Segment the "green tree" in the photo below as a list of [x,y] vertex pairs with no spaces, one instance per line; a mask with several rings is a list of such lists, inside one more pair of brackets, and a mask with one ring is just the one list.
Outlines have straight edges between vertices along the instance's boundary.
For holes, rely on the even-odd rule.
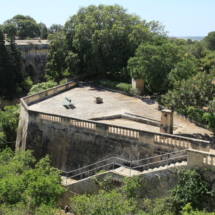
[[41,22],[39,23],[40,33],[40,38],[43,39],[47,39],[48,35],[48,30],[45,24]]
[[[123,68],[126,68],[129,57],[133,56],[136,49],[142,41],[147,41],[152,40],[153,36],[161,34],[164,34],[163,27],[157,22],[152,22],[148,23],[144,20],[142,20],[137,16],[128,14],[125,9],[118,5],[110,6],[99,5],[99,6],[90,5],[89,7],[83,7],[79,9],[78,13],[70,18],[66,23],[64,29],[66,38],[64,43],[64,34],[58,34],[51,45],[50,55],[48,59],[50,63],[48,63],[46,72],[48,76],[56,77],[61,76],[65,73],[67,75],[71,75],[81,73],[91,73],[100,74],[104,76],[108,73],[114,76],[129,76]],[[59,35],[63,45],[58,52],[59,43],[56,40]],[[56,64],[59,69],[56,69]]]
[[32,151],[19,151],[13,152],[11,149],[7,148],[0,152],[0,161],[1,165],[0,172],[0,204],[4,204],[9,205],[21,203],[27,207],[28,206],[32,209],[43,204],[52,206],[56,206],[56,202],[59,195],[64,192],[64,188],[61,186],[59,172],[52,167],[50,167],[50,161],[48,157],[43,158],[36,163],[35,159],[32,155]]
[[149,85],[152,90],[159,92],[164,92],[168,90],[169,81],[167,77],[171,71],[180,60],[182,58],[180,54],[181,51],[179,46],[168,42],[163,41],[158,38],[160,40],[155,40],[154,44],[148,43],[142,43],[137,49],[135,53],[135,57],[130,58],[128,62],[128,69],[132,77],[136,79],[144,79],[146,85]]
[[1,48],[0,57],[0,84],[1,82],[0,91],[0,96],[3,97],[11,99],[16,93],[20,90],[19,85],[23,80],[23,75],[21,72],[21,56],[20,49],[16,47],[14,40],[11,37],[10,45],[5,46],[4,41],[4,37],[1,31],[0,32],[0,50]]
[[186,80],[192,76],[196,75],[198,71],[197,62],[195,58],[191,56],[187,53],[186,52],[184,56],[183,56],[181,61],[179,61],[171,71],[168,76],[168,78],[170,82],[170,85],[173,89],[174,83],[175,83],[184,79]]
[[209,185],[204,179],[203,174],[200,169],[193,169],[191,170],[182,170],[178,171],[178,181],[176,186],[171,190],[169,199],[170,198],[171,199],[173,210],[177,214],[179,214],[179,212],[185,205],[189,203],[192,205],[193,209],[197,209],[202,210],[206,207],[213,195],[213,191],[209,186]]
[[[39,37],[40,35],[39,25],[36,22],[32,17],[28,16],[21,15],[17,15],[10,19],[4,22],[3,27],[5,27],[6,33],[7,33],[11,32],[7,30],[9,27],[10,25],[11,29],[13,25],[15,27],[16,31],[16,36],[19,36],[20,39],[24,39],[27,37],[33,38],[34,37]],[[13,29],[13,34],[10,34],[14,36],[15,31]]]
[[206,43],[207,48],[210,50],[214,51],[215,49],[215,31],[211,31],[213,32],[209,32],[208,34],[204,39],[204,40]]
[[106,192],[101,190],[98,194],[91,195],[87,195],[85,194],[81,196],[77,196],[71,199],[72,201],[72,208],[76,215],[104,215],[108,214],[117,215],[122,215],[129,214],[135,209],[135,205],[133,200],[131,199],[126,199],[124,195],[121,194],[115,190],[109,191],[111,192]]
[[3,109],[5,110],[0,110],[0,131],[4,133],[5,140],[3,141],[8,142],[13,142],[16,140],[16,136],[18,124],[19,118],[20,109],[19,105],[13,106],[7,106]]
[[50,34],[53,34],[60,31],[63,31],[63,25],[57,24],[52,24],[48,30],[49,35]]
[[207,107],[210,100],[213,100],[215,90],[215,86],[212,82],[214,78],[214,72],[212,72],[208,74],[205,72],[200,72],[186,80],[184,79],[175,83],[173,91],[169,90],[165,95],[162,95],[162,99],[161,100],[164,105],[165,106],[169,108],[174,110],[185,109],[190,106],[197,108]]

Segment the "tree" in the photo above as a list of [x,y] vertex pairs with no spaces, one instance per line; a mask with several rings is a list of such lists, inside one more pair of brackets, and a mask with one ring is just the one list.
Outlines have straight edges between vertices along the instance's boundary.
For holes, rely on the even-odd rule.
[[198,71],[197,62],[195,58],[191,56],[187,53],[185,53],[185,55],[181,58],[183,58],[181,62],[180,60],[171,71],[168,76],[168,81],[169,79],[170,83],[169,85],[173,88],[174,84],[175,83],[184,79],[186,80],[192,76],[196,75]]
[[11,143],[15,142],[19,118],[20,109],[19,105],[14,105],[12,106],[7,106],[3,109],[5,110],[0,110],[0,132],[3,132],[4,136],[4,142],[8,142]]
[[190,106],[192,106],[196,108],[200,108],[205,107],[207,106],[210,100],[213,100],[215,90],[215,86],[212,82],[214,78],[214,73],[212,70],[210,74],[208,74],[205,72],[199,72],[194,76],[193,76],[186,80],[184,79],[175,83],[173,91],[169,90],[165,95],[162,95],[162,99],[161,100],[164,105],[165,106],[169,108],[174,110],[185,109]]
[[207,48],[210,50],[214,51],[215,49],[215,31],[211,31],[213,32],[209,32],[208,34],[204,39],[204,40],[206,43]]
[[135,57],[130,58],[128,61],[128,70],[130,71],[130,75],[135,79],[144,79],[145,83],[151,87],[153,91],[160,92],[164,92],[168,90],[169,81],[167,80],[168,75],[178,62],[179,62],[181,58],[180,51],[181,53],[180,47],[174,44],[159,39],[153,42],[155,43],[142,43],[137,49],[135,53]]
[[[152,40],[153,36],[163,34],[163,29],[158,22],[147,23],[145,20],[141,20],[140,17],[133,15],[127,13],[125,9],[118,5],[110,6],[99,5],[99,6],[90,5],[89,7],[83,7],[79,9],[78,13],[70,18],[66,23],[64,29],[65,39],[65,43],[63,43],[63,48],[57,51],[59,44],[57,43],[55,37],[50,51],[52,53],[49,57],[47,67],[46,74],[55,77],[62,76],[65,71],[67,75],[72,75],[80,73],[89,73],[100,74],[104,76],[108,73],[114,76],[124,75],[123,68],[126,68],[129,57],[133,56],[136,49],[142,41],[147,41]],[[62,42],[64,39],[62,34],[57,34],[56,38],[61,35]],[[61,69],[56,70],[56,66]]]
[[40,38],[43,39],[47,39],[48,35],[48,30],[45,24],[41,22],[39,23],[40,33]]
[[178,171],[178,181],[176,186],[171,190],[169,198],[172,204],[173,212],[174,210],[177,214],[186,204],[190,203],[194,209],[196,209],[203,210],[213,196],[213,192],[209,186],[209,185],[204,179],[203,174],[200,169],[193,169],[189,170],[182,170]]
[[50,34],[53,34],[60,31],[63,31],[63,25],[57,24],[52,24],[48,30],[49,35]]
[[[12,18],[4,22],[3,26],[5,30],[5,33],[9,33],[10,35],[14,37],[14,32],[21,39],[26,39],[26,37],[30,37],[31,38],[40,36],[40,33],[39,26],[33,18],[29,16],[17,15]],[[11,34],[9,30],[10,29],[12,29],[13,30]],[[16,28],[16,32],[15,30]]]
[[61,178],[60,180],[59,172],[50,166],[50,161],[47,156],[36,163],[35,159],[32,155],[32,151],[19,151],[13,152],[11,149],[7,148],[0,152],[0,161],[1,165],[0,172],[0,204],[12,205],[20,203],[24,204],[27,208],[28,205],[31,209],[43,205],[56,206],[57,197],[64,192],[64,188],[60,184]]
[[122,215],[129,214],[135,209],[135,205],[133,201],[133,199],[126,199],[126,197],[115,190],[109,191],[111,192],[106,192],[101,190],[98,194],[92,195],[87,195],[85,194],[81,196],[77,196],[73,198],[72,199],[72,208],[77,215],[100,215],[113,214]]
[[22,82],[21,65],[21,54],[19,48],[16,47],[13,39],[11,37],[10,45],[6,46],[5,47],[4,41],[4,37],[1,31],[0,32],[0,51],[1,49],[0,56],[0,80],[1,84],[0,89],[0,96],[11,99],[16,93],[18,89],[18,85],[17,85],[21,80]]

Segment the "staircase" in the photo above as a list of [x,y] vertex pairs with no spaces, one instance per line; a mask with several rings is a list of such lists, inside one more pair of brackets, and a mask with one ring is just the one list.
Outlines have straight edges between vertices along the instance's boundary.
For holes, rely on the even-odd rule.
[[130,176],[153,172],[163,170],[174,167],[183,166],[187,165],[187,148],[182,150],[176,151],[147,158],[131,161],[123,159],[116,157],[112,157],[83,167],[72,171],[67,172],[65,171],[61,171],[62,184],[65,185],[71,184],[77,182],[77,181],[94,175],[103,172],[111,170],[117,173],[121,173],[125,176]]
[[115,172],[122,173],[122,174],[127,176],[130,177],[128,176],[138,175],[144,173],[149,173],[158,171],[167,169],[175,167],[184,166],[188,165],[187,164],[187,161],[181,161],[183,162],[179,162],[173,163],[169,165],[162,166],[148,169],[149,170],[145,170],[141,172],[142,171],[137,171],[132,169],[124,167],[120,167],[114,170]]

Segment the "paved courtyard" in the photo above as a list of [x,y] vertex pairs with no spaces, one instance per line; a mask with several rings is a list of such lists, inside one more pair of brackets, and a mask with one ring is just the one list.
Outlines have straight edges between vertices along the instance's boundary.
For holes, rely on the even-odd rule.
[[[88,119],[112,115],[119,114],[128,113],[156,120],[161,120],[161,113],[158,109],[157,103],[152,100],[143,100],[122,94],[117,92],[113,92],[96,86],[84,83],[81,83],[79,87],[74,88],[70,90],[32,105],[28,108],[31,110],[39,111],[47,113],[65,116],[83,119]],[[174,131],[175,134],[180,134],[186,136],[195,137],[205,139],[211,138],[213,134],[209,130],[199,127],[192,123],[174,114],[174,124],[181,127]],[[127,127],[158,132],[159,132],[159,128],[154,126],[147,125],[129,120],[121,119],[116,119],[112,120],[103,120],[100,122],[111,124]],[[74,104],[75,108],[72,109],[64,107],[62,103],[66,97],[70,98]],[[95,104],[95,97],[99,97],[103,98],[103,104]]]

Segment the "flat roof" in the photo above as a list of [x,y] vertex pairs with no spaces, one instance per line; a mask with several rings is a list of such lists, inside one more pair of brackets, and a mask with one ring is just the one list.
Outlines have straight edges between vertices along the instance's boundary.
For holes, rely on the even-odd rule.
[[[85,83],[80,83],[80,85],[67,91],[61,93],[57,95],[29,106],[29,110],[37,111],[52,114],[88,120],[94,118],[120,114],[128,113],[160,121],[161,119],[161,112],[158,108],[158,104],[154,100],[148,99],[141,99],[119,93],[120,92],[114,92],[110,90],[104,89],[97,86]],[[214,135],[209,130],[199,127],[192,123],[174,114],[174,125],[180,126],[182,127],[174,131],[174,134],[188,134],[184,136],[196,137],[202,139],[207,139],[207,137]],[[116,120],[103,120],[100,122],[116,125],[138,129],[147,130],[157,132],[159,132],[159,128],[157,127],[144,124],[137,122],[121,119]],[[65,97],[69,98],[74,103],[75,109],[68,109],[62,105],[64,100],[66,102]],[[100,97],[103,99],[103,103],[99,104],[95,103],[95,97]]]

